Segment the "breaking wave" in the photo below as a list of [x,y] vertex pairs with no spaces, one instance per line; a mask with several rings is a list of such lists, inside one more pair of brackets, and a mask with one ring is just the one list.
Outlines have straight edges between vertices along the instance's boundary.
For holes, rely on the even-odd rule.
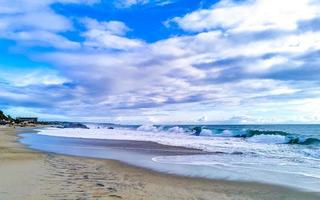
[[198,136],[213,137],[229,137],[242,138],[250,142],[260,143],[275,144],[286,144],[307,145],[320,145],[320,139],[316,138],[293,134],[283,131],[266,130],[246,129],[231,129],[215,128],[211,128],[204,126],[193,126],[181,127],[177,126],[169,127],[165,127],[149,125],[143,125],[137,128],[137,130],[141,131],[160,132],[164,132],[180,134],[186,134]]
[[[152,157],[152,166],[162,167],[167,166],[164,171],[177,170],[171,173],[209,177],[219,179],[231,179],[247,181],[257,181],[301,187],[312,190],[319,191],[320,169],[319,165],[320,159],[320,125],[215,125],[199,126],[191,125],[170,125],[162,126],[146,125],[142,126],[130,125],[119,125],[107,124],[106,126],[98,125],[87,126],[91,129],[71,128],[47,128],[39,130],[38,134],[58,137],[51,140],[64,142],[77,152],[85,151],[86,153],[91,152],[96,155],[105,155],[118,149],[112,146],[110,151],[103,151],[103,153],[96,153],[105,148],[95,148],[96,143],[107,147],[109,146],[100,140],[119,140],[127,142],[132,141],[140,141],[139,145],[144,145],[144,142],[151,142],[169,146],[181,147],[201,150],[205,154],[184,155],[185,153],[180,154],[157,155],[156,150],[147,155]],[[137,159],[133,156],[120,156],[116,153],[114,158],[126,162],[126,159],[133,159],[133,162],[141,162],[141,166],[145,166],[148,161]],[[80,141],[86,143],[93,144],[93,148],[78,148],[72,144],[83,145]],[[41,148],[46,147],[45,143],[50,139],[44,138],[37,143]],[[57,152],[68,152],[58,144]],[[82,140],[76,139],[69,140],[61,137],[82,138]],[[131,151],[130,147],[122,152]],[[152,148],[147,145],[146,151]],[[156,164],[161,162],[161,166]],[[47,146],[51,148],[52,144]]]

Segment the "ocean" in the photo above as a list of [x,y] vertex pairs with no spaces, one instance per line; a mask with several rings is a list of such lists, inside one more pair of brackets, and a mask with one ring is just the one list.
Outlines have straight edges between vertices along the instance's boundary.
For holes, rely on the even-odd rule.
[[[50,128],[40,129],[37,134],[24,134],[21,142],[35,149],[63,154],[101,158],[118,160],[130,164],[172,174],[197,177],[227,180],[257,182],[280,185],[297,188],[302,190],[320,192],[320,125],[169,125],[154,125],[133,126],[102,124],[88,123],[89,129],[59,128]],[[195,149],[201,152],[189,153],[179,153],[179,149],[168,154],[156,152],[153,145],[149,146],[148,141],[164,145],[164,151],[168,146]],[[122,141],[143,142],[137,144],[132,148],[124,148],[128,146],[120,143],[100,142],[103,141]]]

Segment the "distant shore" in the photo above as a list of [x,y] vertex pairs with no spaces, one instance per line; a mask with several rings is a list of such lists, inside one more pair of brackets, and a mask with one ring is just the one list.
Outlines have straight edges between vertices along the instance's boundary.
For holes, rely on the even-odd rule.
[[57,155],[37,152],[30,150],[17,142],[19,133],[34,131],[30,128],[24,128],[0,127],[0,199],[18,199],[31,200],[62,199],[141,199],[171,199],[275,199],[320,199],[316,194],[302,192],[280,187],[261,184],[210,180],[173,176],[150,171],[125,165],[116,161],[92,159]]

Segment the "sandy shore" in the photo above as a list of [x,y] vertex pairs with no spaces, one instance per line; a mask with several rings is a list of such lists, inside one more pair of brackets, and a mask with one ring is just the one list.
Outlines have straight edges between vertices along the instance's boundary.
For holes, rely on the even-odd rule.
[[212,199],[282,199],[319,199],[320,197],[316,194],[300,192],[285,188],[274,186],[252,183],[243,183],[223,181],[206,180],[193,178],[179,177],[167,175],[129,166],[116,161],[102,160],[64,156],[35,152],[28,149],[17,142],[17,134],[22,130],[1,127],[0,130],[0,199],[13,200],[17,199],[30,200],[63,199],[72,200],[76,199],[80,200],[99,199],[121,199],[136,200],[140,199],[149,200],[158,199],[162,200],[166,199],[170,200],[179,199],[201,200]]

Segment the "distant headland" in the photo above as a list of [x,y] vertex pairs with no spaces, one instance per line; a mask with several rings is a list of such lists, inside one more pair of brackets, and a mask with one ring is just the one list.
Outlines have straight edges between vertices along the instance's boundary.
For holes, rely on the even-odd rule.
[[14,118],[9,115],[7,115],[2,111],[0,109],[0,125],[13,126],[26,127],[45,126],[51,126],[59,128],[82,128],[87,129],[89,128],[85,125],[81,123],[77,122],[70,122],[50,121],[40,121],[39,122],[38,117],[18,117]]

